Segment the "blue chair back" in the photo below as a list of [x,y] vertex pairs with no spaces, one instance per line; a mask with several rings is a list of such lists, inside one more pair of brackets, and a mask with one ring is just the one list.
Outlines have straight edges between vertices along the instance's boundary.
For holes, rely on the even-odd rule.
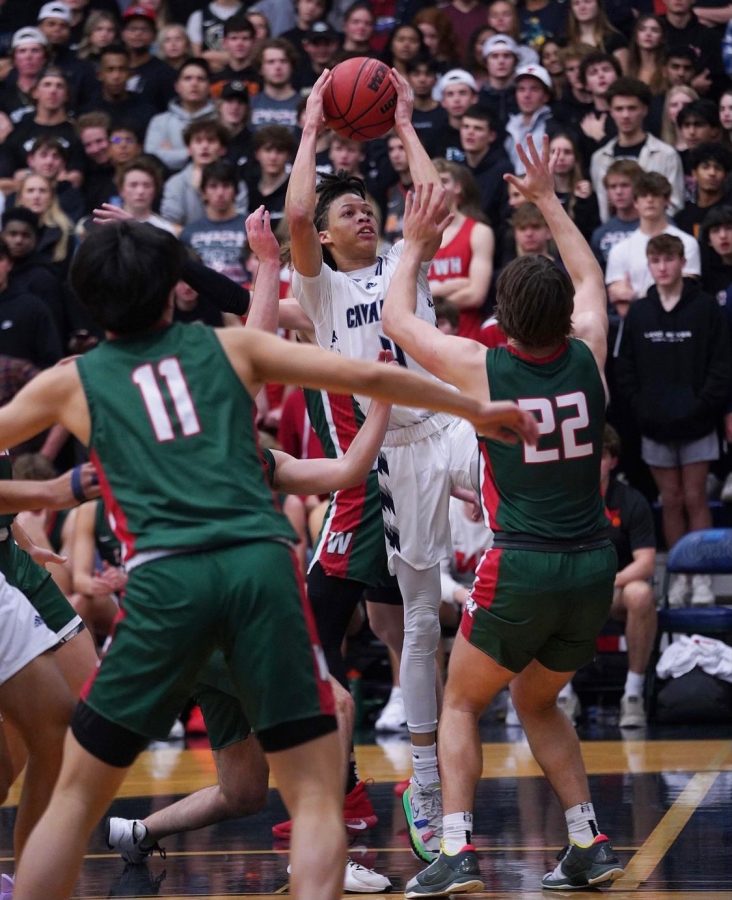
[[667,573],[716,574],[732,574],[732,528],[714,528],[690,532],[680,539],[669,551],[666,566]]

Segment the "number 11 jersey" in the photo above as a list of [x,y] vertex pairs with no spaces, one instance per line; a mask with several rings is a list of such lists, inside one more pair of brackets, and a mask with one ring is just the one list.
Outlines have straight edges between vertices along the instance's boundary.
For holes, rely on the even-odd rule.
[[253,401],[234,371],[213,329],[203,325],[174,324],[144,334],[106,341],[76,361],[91,416],[90,454],[99,474],[101,489],[112,527],[122,544],[125,563],[142,553],[220,547],[252,540],[294,540],[294,533],[279,509],[265,480],[263,464],[256,442]]

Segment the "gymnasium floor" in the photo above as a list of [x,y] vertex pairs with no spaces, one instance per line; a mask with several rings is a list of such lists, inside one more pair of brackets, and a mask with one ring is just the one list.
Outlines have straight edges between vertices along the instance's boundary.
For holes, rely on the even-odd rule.
[[[610,709],[602,712],[579,727],[599,824],[610,836],[626,868],[626,875],[607,892],[615,897],[732,899],[732,724],[710,728],[699,726],[653,727],[623,739]],[[145,866],[127,866],[107,850],[101,826],[94,834],[75,895],[82,898],[133,897],[262,898],[287,894],[287,847],[272,844],[271,825],[285,816],[277,792],[271,789],[268,809],[259,815],[164,840],[167,858],[154,858]],[[484,777],[477,796],[475,842],[480,851],[486,892],[480,896],[494,898],[548,898],[538,887],[542,875],[551,868],[565,837],[563,815],[532,760],[521,730],[488,720],[483,727]],[[393,783],[406,775],[409,763],[408,743],[398,738],[375,744],[373,731],[365,731],[357,751],[361,776],[373,779],[370,793],[380,821],[352,851],[353,858],[390,876],[396,894],[421,865],[408,849],[399,799],[393,793]],[[112,814],[140,818],[191,791],[215,782],[215,774],[205,738],[146,751],[137,763],[112,808]],[[11,832],[15,792],[0,813],[1,871],[11,871]]]

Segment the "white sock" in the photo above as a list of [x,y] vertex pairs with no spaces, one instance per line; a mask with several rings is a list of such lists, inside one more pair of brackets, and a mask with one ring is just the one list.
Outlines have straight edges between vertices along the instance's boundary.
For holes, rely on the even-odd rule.
[[425,787],[440,780],[438,769],[436,743],[425,746],[418,746],[412,745],[412,755],[414,779],[420,786]]
[[559,691],[558,697],[565,698],[570,698],[574,693],[571,680]]
[[443,834],[441,846],[441,850],[450,855],[458,854],[466,844],[471,844],[473,825],[473,814],[467,810],[443,816]]
[[570,842],[582,847],[586,847],[591,845],[600,832],[596,822],[593,804],[588,801],[577,805],[565,811],[565,815]]
[[625,695],[639,698],[643,696],[645,681],[645,673],[636,673],[628,670],[625,683],[624,692]]

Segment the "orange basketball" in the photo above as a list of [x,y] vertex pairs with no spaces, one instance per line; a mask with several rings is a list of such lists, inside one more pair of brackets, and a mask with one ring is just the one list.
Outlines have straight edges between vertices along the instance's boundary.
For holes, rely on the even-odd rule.
[[379,60],[366,57],[357,57],[341,62],[333,68],[331,79],[323,95],[324,114],[327,126],[343,137],[363,141],[383,136],[392,128],[397,101],[397,93],[389,78],[390,68]]

